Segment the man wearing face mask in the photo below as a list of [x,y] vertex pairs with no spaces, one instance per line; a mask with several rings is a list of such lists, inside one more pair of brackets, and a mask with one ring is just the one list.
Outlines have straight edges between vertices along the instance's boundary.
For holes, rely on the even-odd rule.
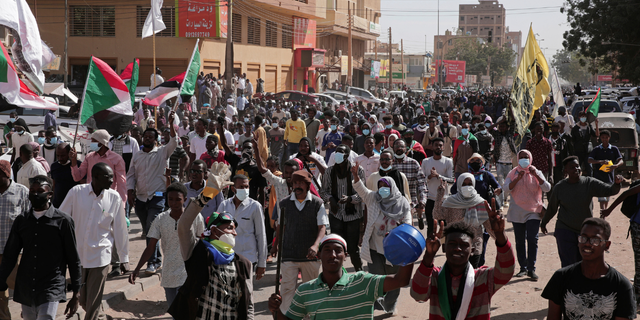
[[[343,134],[341,144],[343,144],[349,147],[350,151],[347,156],[347,160],[349,161],[351,165],[354,165],[358,156],[358,154],[353,151],[354,142],[352,136],[348,134]],[[336,164],[335,155],[335,153],[333,153],[330,158],[327,164],[327,166],[332,166]]]
[[449,113],[442,113],[441,118],[442,122],[439,126],[439,131],[443,134],[444,144],[443,155],[446,157],[451,157],[453,152],[453,142],[458,136],[458,130],[456,126],[449,123]]
[[[428,230],[427,234],[433,234],[433,225],[429,222],[433,220],[433,211],[437,195],[437,191],[442,181],[446,181],[448,183],[454,183],[453,170],[453,162],[450,158],[442,156],[444,145],[444,140],[441,138],[435,138],[432,142],[434,156],[428,158],[422,162],[421,167],[423,173],[427,178],[427,188],[428,192],[427,197],[427,201],[425,207],[425,214]],[[424,229],[424,223],[420,217],[418,221],[420,229]],[[449,188],[445,188],[445,198],[449,193]]]
[[[54,319],[60,302],[65,302],[67,285],[65,278],[68,269],[70,276],[69,288],[73,293],[64,313],[70,318],[76,313],[80,297],[79,293],[82,281],[79,255],[76,247],[74,224],[71,217],[50,205],[52,180],[45,176],[35,176],[28,192],[25,187],[14,184],[6,185],[10,171],[8,163],[2,163],[0,167],[3,176],[0,180],[0,189],[4,189],[2,197],[8,199],[22,195],[22,199],[12,199],[12,210],[21,210],[20,214],[16,215],[9,233],[3,236],[5,242],[0,269],[0,290],[3,294],[2,319],[12,319],[7,304],[6,291],[8,287],[7,282],[12,277],[15,283],[14,301],[22,305],[21,315],[23,319]],[[15,267],[22,251],[22,255],[16,278]]]
[[[214,318],[215,319],[252,319],[254,315],[249,313],[248,306],[253,302],[252,293],[248,287],[248,283],[252,267],[251,262],[241,255],[234,251],[237,223],[230,214],[214,212],[205,221],[205,232],[200,236],[193,224],[203,206],[211,199],[201,193],[198,197],[193,198],[178,221],[178,236],[182,258],[185,262],[187,277],[168,311],[177,320]],[[227,165],[216,162],[209,173],[206,187],[212,189],[214,197],[230,183],[229,178],[231,173]]]
[[112,256],[112,249],[117,248],[120,264],[119,269],[123,272],[128,271],[128,257],[129,243],[126,219],[123,202],[118,193],[110,188],[114,179],[114,172],[106,163],[97,163],[91,169],[92,183],[79,185],[71,189],[60,207],[60,211],[67,212],[73,219],[76,227],[75,232],[82,270],[82,281],[83,285],[80,291],[80,304],[86,311],[85,320],[95,320],[99,318],[103,294]]
[[394,159],[393,166],[397,168],[400,172],[404,173],[407,178],[409,185],[409,189],[411,196],[411,200],[412,208],[415,208],[418,220],[421,220],[424,208],[427,199],[426,181],[425,176],[418,162],[410,157],[406,156],[407,150],[407,145],[405,141],[401,139],[399,139],[394,142],[393,148],[394,154]]
[[[260,280],[265,274],[267,254],[267,246],[263,210],[262,205],[256,200],[249,198],[249,179],[243,175],[235,175],[232,180],[233,184],[232,189],[235,193],[234,197],[223,201],[216,211],[231,215],[237,223],[236,230],[238,234],[235,238],[235,242],[234,251],[248,259],[253,265],[250,276],[247,280],[247,287],[249,291],[253,292],[253,275],[255,271],[256,280]],[[248,313],[253,314],[254,307],[252,302],[248,307]]]
[[17,125],[17,124],[13,127],[15,131],[11,135],[11,142],[14,150],[12,155],[11,162],[13,163],[15,158],[20,155],[19,151],[21,146],[30,142],[34,142],[34,139],[30,132],[24,128],[28,128],[25,123],[25,126]]
[[56,137],[56,130],[52,127],[47,129],[45,133],[45,138],[41,139],[39,137],[38,142],[41,146],[41,155],[47,162],[50,165],[56,161],[56,153],[57,145],[62,141],[58,141],[58,137]]
[[356,135],[354,143],[354,150],[357,154],[362,155],[365,151],[365,139],[368,137],[373,137],[373,134],[371,133],[370,124],[364,120],[360,120],[361,126],[360,126],[362,133],[362,135]]
[[[170,141],[165,145],[157,147],[155,144],[160,134],[154,129],[148,129],[144,131],[142,143],[143,149],[133,157],[130,168],[127,174],[127,184],[129,205],[135,205],[135,212],[140,219],[145,236],[146,235],[154,219],[164,210],[165,202],[166,181],[164,175],[168,159],[173,153],[177,146],[175,126],[170,126]],[[156,246],[156,250],[148,261],[146,273],[153,274],[161,264],[161,257],[159,246]],[[169,122],[172,123],[175,115],[172,111],[169,117]],[[147,245],[151,239],[146,238]]]
[[117,191],[123,201],[127,201],[127,189],[126,168],[125,163],[122,157],[108,148],[110,135],[107,131],[101,129],[94,132],[91,137],[91,148],[93,152],[89,153],[81,164],[77,159],[77,154],[75,149],[71,148],[68,156],[71,162],[71,172],[74,181],[79,182],[86,178],[86,183],[90,184],[92,180],[91,172],[94,165],[101,162],[106,163],[114,172],[114,179],[111,188]]
[[403,139],[407,146],[408,151],[407,152],[407,156],[415,160],[420,164],[427,156],[421,144],[414,140],[414,134],[413,130],[409,129],[403,133]]
[[20,158],[22,165],[18,171],[15,177],[15,181],[25,186],[30,186],[29,179],[34,177],[38,175],[47,175],[47,173],[43,166],[34,158],[34,147],[29,143],[21,146],[20,149]]
[[590,150],[589,145],[592,138],[599,137],[599,131],[596,118],[596,130],[594,130],[591,124],[587,122],[587,114],[582,110],[579,114],[579,121],[571,130],[571,136],[573,141],[574,154],[578,157],[580,165],[585,176],[591,176],[591,167],[588,162],[588,157]]
[[571,133],[571,127],[572,129],[575,125],[575,121],[572,115],[568,115],[566,112],[566,107],[562,106],[558,108],[558,114],[559,115],[554,118],[554,122],[562,121],[565,123],[565,127],[563,133],[567,134]]
[[132,159],[134,154],[140,151],[140,148],[138,143],[135,139],[131,138],[128,132],[124,132],[123,134],[110,138],[108,146],[110,150],[121,156],[125,163],[125,167],[127,173]]
[[469,131],[469,123],[464,122],[461,126],[461,135],[454,141],[453,156],[454,170],[456,179],[460,174],[468,171],[467,161],[473,153],[477,153],[479,148],[478,147],[478,141],[476,137]]
[[[80,183],[75,181],[72,176],[71,166],[71,162],[69,158],[69,153],[71,149],[70,145],[66,143],[59,143],[56,152],[57,161],[52,164],[50,173],[51,177],[54,182],[52,204],[54,207],[59,208],[66,196],[69,190]],[[76,160],[77,167],[81,165],[82,161]]]
[[[347,156],[351,151],[347,145],[342,144],[337,147],[335,154],[335,165],[331,166],[327,168],[323,177],[320,194],[324,201],[330,203],[330,213],[329,220],[332,232],[343,236],[351,247],[349,251],[354,268],[359,272],[362,268],[362,262],[360,259],[358,245],[360,230],[363,230],[363,211],[361,199],[355,191],[352,184],[353,179],[351,171],[352,162],[347,159]],[[359,167],[359,179],[365,180],[365,174],[363,169]]]
[[412,126],[412,130],[414,131],[414,139],[419,142],[422,143],[423,139],[425,135],[425,131],[429,128],[428,121],[428,116],[423,114],[424,115],[420,115],[418,119],[418,123],[417,123]]
[[340,144],[342,140],[343,134],[344,133],[338,132],[338,118],[333,117],[330,121],[330,128],[331,132],[325,135],[323,139],[322,146],[322,151],[326,152],[325,158],[325,162],[328,163],[331,158],[331,156],[334,152],[336,150],[336,146]]
[[[390,115],[385,115],[382,119],[384,124],[384,128],[385,128],[383,132],[388,140],[388,137],[392,134],[396,134],[397,137],[400,137],[402,135],[397,130],[393,129],[393,117]],[[385,148],[386,148],[390,147],[387,140],[386,142],[385,140]]]

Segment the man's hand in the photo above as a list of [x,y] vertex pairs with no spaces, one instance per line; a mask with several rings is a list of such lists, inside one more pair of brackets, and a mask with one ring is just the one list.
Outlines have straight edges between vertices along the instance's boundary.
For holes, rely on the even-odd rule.
[[175,112],[173,111],[171,111],[169,115],[168,121],[169,119],[169,125],[173,126],[175,116]]
[[207,179],[206,187],[209,187],[221,191],[226,187],[233,184],[229,179],[231,175],[231,172],[228,165],[220,162],[215,162],[211,167],[208,174]]
[[271,252],[269,252],[272,257],[276,257],[276,256],[278,252],[278,250],[277,246],[273,245],[270,251]]
[[307,259],[312,260],[317,258],[318,250],[318,246],[316,245],[312,245],[308,250]]
[[438,171],[437,173],[435,166],[434,168],[433,166],[430,172],[430,176],[429,174],[428,179],[436,178],[439,177]]
[[360,166],[359,163],[355,162],[357,163],[355,165],[351,167],[351,171],[353,179],[356,179],[354,178],[358,177],[358,170]]
[[442,190],[446,189],[447,185],[447,182],[443,180],[440,180],[440,186],[439,184],[438,189],[442,189]]
[[529,166],[529,172],[534,175],[536,175],[536,170],[533,166]]
[[78,166],[77,165],[77,153],[75,149],[76,148],[71,148],[71,149],[68,154],[69,160],[70,158],[71,164],[74,167]]
[[499,189],[495,189],[494,192],[495,195],[498,196],[502,193],[502,188],[497,188]]
[[547,228],[546,230],[546,225],[541,224],[540,229],[541,227],[541,232],[545,235],[549,234],[548,233]]
[[505,228],[505,220],[496,210],[495,198],[491,200],[491,207],[486,200],[484,203],[485,208],[489,216],[491,227],[496,237],[496,243],[498,246],[502,246],[506,244],[506,236],[504,232]]
[[336,146],[333,142],[329,142],[327,146],[329,148],[335,148]]
[[337,214],[337,213],[339,209],[339,205],[336,199],[332,197],[331,197],[329,202],[330,206],[330,213]]
[[346,195],[343,195],[339,201],[340,204],[345,204],[350,202],[350,197]]
[[127,201],[132,208],[135,204],[135,193],[133,189],[129,189],[127,193]]
[[600,217],[603,219],[604,219],[610,215],[613,209],[611,207],[607,207],[609,208],[603,209],[602,208],[601,213]]
[[518,171],[518,175],[517,179],[519,180],[523,178],[525,173],[525,171]]
[[434,232],[427,237],[426,242],[426,254],[427,254],[433,257],[436,255],[441,245],[440,240],[443,236],[444,225],[444,221],[440,221],[438,225],[438,221],[434,219],[432,223],[433,223],[433,228]]
[[136,269],[134,270],[133,270],[129,277],[129,283],[131,284],[135,284],[136,277],[137,279],[139,275],[139,271],[140,270]]
[[624,178],[620,175],[616,175],[614,183],[617,184],[621,184],[624,180]]
[[79,293],[74,292],[65,309],[64,314],[66,315],[66,319],[70,319],[77,312],[79,304]]
[[270,312],[273,313],[279,309],[281,304],[282,304],[282,298],[280,295],[273,293],[269,298],[268,303],[268,307]]
[[256,272],[256,280],[259,280],[263,278],[265,274],[265,267],[257,267]]
[[120,263],[120,266],[119,267],[122,274],[124,274],[128,272],[129,270],[129,266],[127,262],[123,263]]

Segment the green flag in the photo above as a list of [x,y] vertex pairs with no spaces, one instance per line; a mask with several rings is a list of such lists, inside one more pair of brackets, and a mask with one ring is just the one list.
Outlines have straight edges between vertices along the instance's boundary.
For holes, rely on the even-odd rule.
[[134,62],[130,63],[121,73],[120,77],[126,85],[129,91],[131,98],[131,102],[133,106],[135,103],[135,92],[137,87],[139,72],[139,59],[135,59]]
[[185,95],[190,96],[194,95],[195,91],[197,76],[200,69],[200,55],[198,47],[199,38],[195,46],[190,63],[181,88],[180,95]]
[[587,108],[585,111],[588,119],[588,122],[593,122],[598,116],[600,104],[601,94],[600,90],[599,88],[596,95],[594,98],[591,103]]

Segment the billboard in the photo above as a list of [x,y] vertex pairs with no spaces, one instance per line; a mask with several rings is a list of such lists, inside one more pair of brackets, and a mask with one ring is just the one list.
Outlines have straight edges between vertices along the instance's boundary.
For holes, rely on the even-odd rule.
[[316,21],[305,18],[293,16],[293,49],[302,48],[315,48],[316,44]]
[[444,82],[463,83],[465,82],[465,75],[466,61],[456,60],[436,60],[436,76],[439,80],[439,76],[438,72],[442,72],[442,75],[444,79]]
[[597,77],[597,81],[602,82],[611,82],[612,80],[612,75],[598,75]]
[[176,37],[199,38],[227,38],[227,1],[217,0],[213,0],[208,2],[187,0],[175,0],[175,22],[175,31]]

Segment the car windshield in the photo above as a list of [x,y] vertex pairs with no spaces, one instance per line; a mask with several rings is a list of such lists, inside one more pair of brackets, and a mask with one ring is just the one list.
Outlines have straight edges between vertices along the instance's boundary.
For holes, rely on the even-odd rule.
[[[611,101],[601,101],[600,103],[600,107],[599,112],[603,113],[620,112],[621,110],[617,102]],[[573,108],[579,110],[576,112],[582,111],[590,105],[591,101],[587,100],[582,101],[576,102]]]
[[636,146],[636,142],[637,136],[635,129],[613,129],[615,130],[610,130],[611,134],[610,144],[614,145],[620,148],[632,148]]

